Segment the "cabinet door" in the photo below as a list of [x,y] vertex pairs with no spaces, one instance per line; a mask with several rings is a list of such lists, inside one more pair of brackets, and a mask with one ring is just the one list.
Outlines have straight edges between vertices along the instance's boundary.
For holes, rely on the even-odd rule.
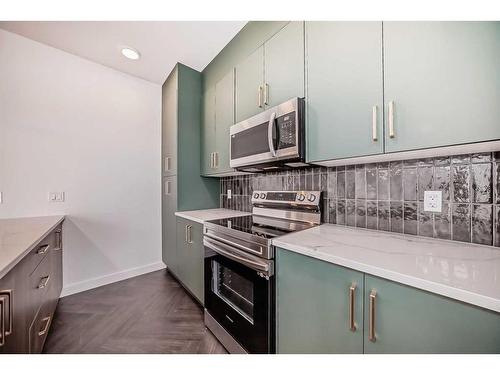
[[176,226],[176,254],[177,268],[175,274],[177,278],[181,281],[184,286],[186,286],[186,279],[188,275],[187,264],[187,257],[186,255],[188,246],[187,237],[187,226],[188,224],[187,220],[177,217]]
[[391,152],[483,141],[500,139],[500,77],[499,73],[500,53],[500,22],[384,22],[384,84],[386,107],[388,111],[389,101],[394,103],[393,112],[394,138],[390,137],[388,126],[390,118],[390,112],[386,118],[386,151]]
[[162,214],[162,258],[167,267],[173,274],[177,275],[178,269],[177,249],[176,240],[176,220],[175,213],[177,209],[177,176],[163,178]]
[[272,107],[284,102],[294,97],[304,97],[304,22],[292,21],[265,43],[265,80],[266,84],[265,93],[265,103],[266,107]]
[[204,258],[203,235],[203,225],[195,222],[188,222],[189,227],[188,232],[188,246],[184,249],[185,253],[183,257],[185,270],[184,274],[185,276],[184,283],[191,293],[202,303],[204,302]]
[[216,84],[216,139],[216,173],[222,173],[231,171],[230,164],[230,128],[234,123],[234,68]]
[[210,175],[215,173],[212,163],[212,156],[216,149],[216,121],[215,117],[216,109],[215,87],[210,87],[205,90],[203,97],[203,121],[201,134],[202,140],[201,175]]
[[378,22],[306,22],[307,52],[307,107],[306,111],[307,121],[307,161],[317,161],[383,153],[383,116],[382,23]]
[[263,96],[264,74],[264,48],[262,45],[235,68],[236,82],[236,104],[236,122],[243,121],[256,114],[262,112],[264,107]]
[[162,86],[162,175],[165,176],[176,175],[177,163],[177,117],[177,82],[178,72],[175,68]]
[[[277,249],[277,349],[279,353],[362,353],[363,349],[363,274],[355,271],[285,250]],[[354,320],[356,328],[353,332],[350,328],[350,287],[355,285],[354,296]]]
[[[500,314],[410,287],[365,274],[365,332],[364,349],[365,353],[500,353]],[[374,325],[375,341],[370,341],[370,294],[376,290],[374,309]]]

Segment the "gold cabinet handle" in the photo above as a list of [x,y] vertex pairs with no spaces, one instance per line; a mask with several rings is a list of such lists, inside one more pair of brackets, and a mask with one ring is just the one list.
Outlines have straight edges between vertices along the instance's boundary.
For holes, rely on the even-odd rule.
[[218,167],[219,160],[218,159],[218,152],[214,152],[214,168],[217,169]]
[[376,300],[377,292],[374,290],[372,290],[369,296],[369,340],[373,342],[377,341],[376,340],[375,329],[375,316]]
[[51,319],[51,316],[49,316],[42,319],[41,322],[46,322],[44,328],[38,332],[38,335],[41,336],[45,335],[49,327]]
[[262,95],[263,87],[261,86],[259,86],[258,91],[258,102],[257,104],[259,108],[262,108],[263,107],[262,100]]
[[377,123],[378,117],[377,115],[378,109],[376,105],[372,107],[372,140],[376,142],[378,139]]
[[164,160],[164,171],[166,172],[170,171],[171,167],[171,162],[170,164],[171,158],[172,157],[165,157]]
[[394,138],[395,137],[394,124],[394,101],[390,101],[389,103],[388,114],[389,136],[390,138]]
[[185,243],[188,243],[188,225],[185,225]]
[[5,311],[5,297],[0,297],[0,347],[4,346],[5,342],[5,322],[4,320],[6,312]]
[[36,253],[40,255],[46,254],[50,247],[50,245],[48,244],[44,244],[46,245],[42,245],[37,249]]
[[56,236],[57,250],[61,250],[62,248],[62,231],[61,229],[57,229],[55,233]]
[[50,277],[50,275],[49,275],[42,277],[38,286],[37,287],[38,289],[42,289],[46,287],[49,281]]
[[189,225],[187,227],[187,243],[191,244],[192,242],[192,227],[193,226]]
[[355,315],[355,298],[356,284],[354,283],[350,286],[349,291],[349,327],[352,332],[356,332]]
[[265,97],[264,102],[265,105],[269,105],[269,85],[266,83],[264,87],[265,92],[264,99]]
[[[13,296],[13,290],[11,289],[7,289],[9,290],[4,290],[0,291],[0,295],[4,300],[4,306],[6,302],[8,299],[8,307],[9,305],[8,312],[8,316],[9,320],[8,329],[5,328],[4,335],[7,336],[11,335],[13,331],[13,303],[14,305]],[[7,315],[7,312],[4,312],[2,320],[3,319],[5,319],[5,315]],[[5,306],[4,309],[6,309]]]

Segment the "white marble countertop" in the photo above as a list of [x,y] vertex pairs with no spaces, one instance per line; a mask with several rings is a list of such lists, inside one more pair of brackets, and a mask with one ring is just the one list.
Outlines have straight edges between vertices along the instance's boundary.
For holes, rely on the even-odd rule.
[[0,219],[0,278],[7,274],[22,258],[32,250],[34,246],[53,230],[58,225],[64,220],[64,216],[44,216],[42,217],[33,217],[4,219]]
[[272,241],[273,245],[319,259],[431,292],[492,310],[500,312],[500,248],[451,241],[441,240],[326,224],[317,227],[283,236]]
[[176,212],[175,215],[177,216],[203,224],[205,221],[221,219],[235,217],[251,215],[251,213],[247,212],[233,210],[229,209],[219,208],[213,209],[207,209],[188,211]]

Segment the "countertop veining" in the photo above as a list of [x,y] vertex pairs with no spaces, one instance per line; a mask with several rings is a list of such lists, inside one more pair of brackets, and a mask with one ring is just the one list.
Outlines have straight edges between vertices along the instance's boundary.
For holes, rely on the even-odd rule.
[[247,216],[252,214],[248,212],[219,208],[214,209],[203,209],[199,210],[187,211],[176,212],[174,215],[203,224],[205,221],[221,219],[234,217]]
[[44,216],[42,217],[30,217],[22,218],[0,219],[0,278],[7,274],[28,252],[32,250],[34,246],[54,229],[58,225],[64,220],[64,216]]
[[274,245],[302,254],[411,286],[485,308],[500,312],[500,249],[493,247],[419,237],[326,224],[284,236],[273,240]]

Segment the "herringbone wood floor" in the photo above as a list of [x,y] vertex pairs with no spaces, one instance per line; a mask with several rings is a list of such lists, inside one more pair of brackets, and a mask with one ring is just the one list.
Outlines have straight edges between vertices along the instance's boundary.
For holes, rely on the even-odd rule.
[[224,348],[204,325],[202,310],[167,271],[162,270],[65,297],[60,300],[44,349],[44,353],[226,353]]

